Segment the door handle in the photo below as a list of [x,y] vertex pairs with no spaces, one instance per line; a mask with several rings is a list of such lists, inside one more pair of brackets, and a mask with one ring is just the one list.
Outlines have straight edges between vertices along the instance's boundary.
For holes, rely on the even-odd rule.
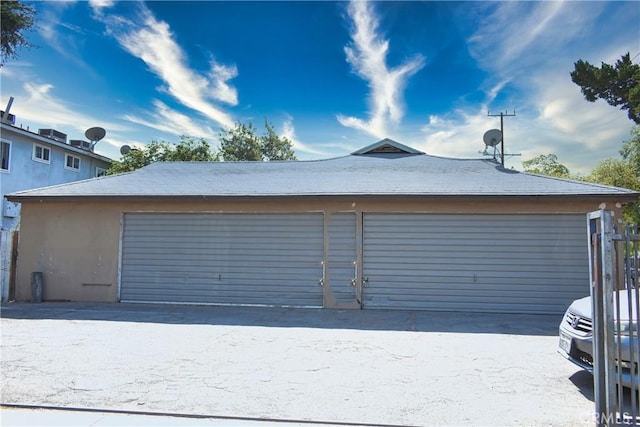
[[354,277],[351,281],[352,286],[354,286],[354,288],[357,284],[358,272],[358,268],[357,261],[353,261],[354,267]]

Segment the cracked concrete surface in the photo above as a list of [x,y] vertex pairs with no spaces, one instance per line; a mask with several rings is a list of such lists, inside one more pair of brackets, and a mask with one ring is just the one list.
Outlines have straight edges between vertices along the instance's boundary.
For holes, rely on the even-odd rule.
[[504,315],[386,311],[346,311],[235,307],[197,307],[162,305],[48,303],[36,305],[14,304],[2,306],[1,353],[2,403],[174,412],[227,416],[411,425],[583,425],[593,423],[592,378],[556,354],[558,316]]

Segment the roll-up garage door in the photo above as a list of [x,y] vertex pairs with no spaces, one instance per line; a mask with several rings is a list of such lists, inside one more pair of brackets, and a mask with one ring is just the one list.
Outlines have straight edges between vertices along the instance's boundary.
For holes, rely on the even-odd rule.
[[589,295],[588,274],[588,262],[585,217],[580,215],[461,215],[409,214],[365,214],[363,220],[363,249],[365,286],[363,290],[363,308],[374,308],[441,310],[448,311],[536,313],[562,313],[573,299]]
[[323,217],[322,213],[288,214],[210,214],[126,213],[124,217],[122,250],[120,300],[124,302],[148,302],[296,306],[322,307],[322,288],[317,284],[322,276],[323,242]]

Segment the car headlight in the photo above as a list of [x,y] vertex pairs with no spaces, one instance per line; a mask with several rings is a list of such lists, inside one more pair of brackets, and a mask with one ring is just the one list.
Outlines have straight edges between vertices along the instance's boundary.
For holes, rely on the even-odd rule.
[[637,337],[638,334],[638,323],[634,322],[625,321],[621,321],[618,326],[618,321],[614,321],[614,332],[619,335],[628,336],[632,330]]

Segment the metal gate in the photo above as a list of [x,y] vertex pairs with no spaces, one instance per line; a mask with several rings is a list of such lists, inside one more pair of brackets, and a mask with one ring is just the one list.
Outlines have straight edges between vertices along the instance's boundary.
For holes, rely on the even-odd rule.
[[636,227],[615,227],[612,212],[602,210],[588,214],[588,231],[591,244],[589,246],[592,308],[593,316],[593,340],[594,386],[596,417],[596,425],[640,425],[640,412],[638,391],[640,387],[640,374],[639,370],[640,358],[639,320],[640,308],[640,236]]

